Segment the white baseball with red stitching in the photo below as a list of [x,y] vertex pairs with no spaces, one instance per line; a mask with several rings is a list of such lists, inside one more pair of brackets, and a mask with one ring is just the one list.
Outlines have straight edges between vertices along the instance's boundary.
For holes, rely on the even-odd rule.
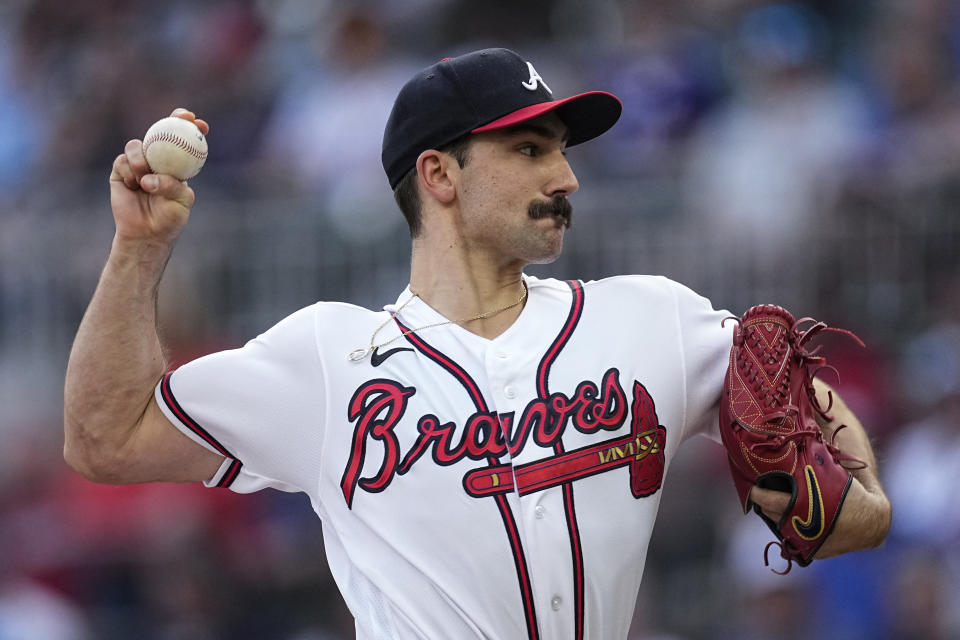
[[206,161],[208,149],[207,142],[204,135],[194,123],[179,117],[166,117],[153,124],[147,131],[143,139],[143,151],[148,164],[154,173],[171,175],[180,180],[187,180],[197,175]]

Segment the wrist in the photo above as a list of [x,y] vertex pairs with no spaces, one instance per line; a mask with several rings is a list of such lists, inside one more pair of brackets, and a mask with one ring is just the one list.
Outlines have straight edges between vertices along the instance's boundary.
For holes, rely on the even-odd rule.
[[173,250],[174,242],[155,239],[148,239],[133,237],[125,237],[117,233],[113,239],[111,249],[110,258],[117,261],[141,264],[149,262],[156,262],[162,265],[166,263]]
[[137,288],[155,289],[159,283],[173,249],[173,242],[126,238],[116,235],[113,240],[107,264],[107,272],[127,278],[132,276],[139,285]]

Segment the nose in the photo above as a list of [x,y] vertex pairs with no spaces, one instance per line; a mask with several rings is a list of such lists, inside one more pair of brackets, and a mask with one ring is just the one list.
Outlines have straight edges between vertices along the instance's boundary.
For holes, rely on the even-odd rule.
[[560,152],[556,153],[557,160],[551,174],[551,179],[547,185],[546,194],[551,197],[558,196],[568,196],[579,190],[579,183],[565,155]]

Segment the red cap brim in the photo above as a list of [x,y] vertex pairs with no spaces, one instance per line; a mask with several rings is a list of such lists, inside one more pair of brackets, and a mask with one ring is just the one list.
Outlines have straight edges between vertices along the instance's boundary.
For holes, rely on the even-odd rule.
[[519,109],[471,131],[477,133],[502,129],[525,122],[555,111],[568,128],[568,139],[567,146],[578,144],[598,136],[610,128],[618,119],[622,110],[622,104],[616,96],[607,92],[599,91],[591,91],[559,100],[539,103]]

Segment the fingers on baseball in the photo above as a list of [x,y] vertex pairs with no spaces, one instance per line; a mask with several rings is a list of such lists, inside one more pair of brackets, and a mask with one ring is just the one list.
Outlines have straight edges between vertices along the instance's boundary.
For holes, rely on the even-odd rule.
[[111,181],[122,181],[127,188],[132,189],[138,189],[140,176],[137,175],[130,164],[128,156],[124,153],[117,156],[114,161],[111,177]]
[[209,125],[205,120],[197,118],[194,112],[184,108],[175,108],[171,114],[174,117],[179,117],[190,121],[197,125],[197,126],[203,134],[205,136],[209,134]]
[[754,486],[751,490],[750,496],[750,500],[761,508],[765,516],[776,522],[780,521],[789,506],[791,495],[785,492],[762,488],[758,486]]
[[144,175],[150,173],[151,171],[144,154],[142,140],[134,139],[127,142],[124,149],[124,153],[132,170],[138,179]]
[[151,194],[163,197],[169,200],[176,201],[188,208],[192,206],[194,199],[194,193],[187,183],[183,182],[172,176],[164,174],[148,174],[140,178],[140,185],[143,190]]

